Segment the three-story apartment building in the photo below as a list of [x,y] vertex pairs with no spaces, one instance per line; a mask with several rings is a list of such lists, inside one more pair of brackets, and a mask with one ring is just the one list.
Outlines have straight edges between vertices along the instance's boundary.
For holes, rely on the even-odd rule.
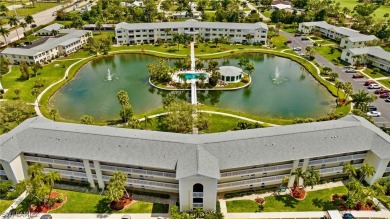
[[348,116],[339,120],[277,127],[198,135],[170,133],[141,130],[122,129],[118,128],[56,122],[40,117],[29,119],[8,133],[0,136],[0,177],[16,182],[27,178],[27,167],[34,163],[40,163],[46,171],[58,171],[66,181],[89,182],[91,187],[104,188],[115,171],[123,171],[127,176],[127,188],[164,193],[175,193],[179,194],[180,210],[185,211],[200,207],[207,211],[215,210],[217,194],[241,190],[247,190],[279,186],[285,176],[290,177],[289,186],[293,186],[294,178],[291,174],[298,168],[306,169],[311,168],[317,169],[323,178],[343,176],[342,169],[347,162],[358,167],[365,162],[376,168],[375,174],[365,180],[372,185],[378,178],[390,176],[390,136],[363,118],[355,116]]
[[268,28],[266,24],[260,22],[252,24],[250,23],[238,23],[216,22],[202,22],[195,20],[188,20],[183,22],[169,22],[147,23],[127,23],[123,22],[116,25],[115,30],[117,43],[121,45],[126,45],[146,43],[155,43],[158,39],[165,40],[173,40],[173,34],[178,33],[178,34],[195,33],[200,35],[207,41],[211,41],[216,38],[223,37],[227,38],[232,43],[243,43],[247,42],[254,43],[261,43],[266,44],[267,38]]

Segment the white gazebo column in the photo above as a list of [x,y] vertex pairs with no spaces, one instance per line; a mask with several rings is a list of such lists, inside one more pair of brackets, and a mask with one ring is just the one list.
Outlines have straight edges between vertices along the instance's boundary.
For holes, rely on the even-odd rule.
[[[299,159],[298,160],[294,160],[293,163],[293,164],[290,174],[294,172],[298,167],[299,163]],[[288,185],[289,189],[291,187],[293,187],[295,179],[295,176],[293,175],[291,175],[289,179]]]
[[382,178],[390,161],[390,159],[381,159],[379,156],[374,153],[370,151],[369,151],[364,161],[364,163],[366,163],[375,168],[375,172],[373,176],[368,178],[368,177],[365,178],[366,182],[371,185],[375,183],[378,179]]
[[89,160],[83,160],[84,168],[85,168],[85,172],[87,176],[88,181],[91,187],[94,188],[95,188],[95,184],[93,178],[90,166]]
[[99,161],[95,161],[95,160],[93,161],[95,170],[98,183],[99,188],[104,189],[105,185],[102,177],[102,173],[100,168],[100,164]]

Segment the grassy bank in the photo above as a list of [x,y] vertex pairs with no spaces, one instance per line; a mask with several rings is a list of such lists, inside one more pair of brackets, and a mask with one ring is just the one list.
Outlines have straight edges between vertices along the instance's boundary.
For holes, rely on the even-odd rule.
[[13,200],[8,200],[0,199],[0,215],[5,212],[6,209],[10,206],[11,206],[11,204],[15,201]]

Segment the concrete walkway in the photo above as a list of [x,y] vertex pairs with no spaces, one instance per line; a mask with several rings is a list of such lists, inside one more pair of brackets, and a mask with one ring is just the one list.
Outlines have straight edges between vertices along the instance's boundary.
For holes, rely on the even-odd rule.
[[15,199],[14,203],[9,207],[8,207],[2,215],[4,218],[4,214],[5,216],[7,215],[14,209],[26,198],[28,194],[26,190],[25,192],[22,193],[19,197]]
[[[148,213],[138,214],[128,214],[124,213],[120,214],[103,214],[105,213],[99,214],[53,214],[47,213],[51,215],[53,219],[97,219],[101,218],[108,219],[121,219],[124,215],[128,216],[127,215],[131,216],[132,219],[151,219],[159,217],[165,218],[169,218],[169,214],[156,214],[152,213],[152,214]],[[11,217],[1,217],[4,218],[16,219],[23,218],[27,218],[32,219],[30,218],[39,219],[42,215],[46,215],[44,214],[34,214],[29,216],[25,215],[18,215]]]

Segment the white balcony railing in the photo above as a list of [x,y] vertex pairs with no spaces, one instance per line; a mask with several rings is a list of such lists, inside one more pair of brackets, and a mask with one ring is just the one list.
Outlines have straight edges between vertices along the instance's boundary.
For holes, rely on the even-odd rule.
[[238,181],[231,182],[218,184],[218,188],[235,187],[250,185],[262,183],[272,182],[275,181],[280,181],[280,183],[284,176],[290,176],[290,174],[286,174],[282,175],[279,175],[275,176],[265,177],[253,179]]
[[54,164],[66,166],[83,167],[85,167],[84,166],[83,162],[70,161],[57,159],[49,158],[39,157],[25,156],[25,160],[27,161],[34,162],[46,163],[50,164]]
[[193,198],[202,198],[203,196],[203,192],[193,192]]
[[293,166],[293,164],[285,164],[283,165],[271,166],[267,167],[255,168],[243,170],[239,170],[235,171],[221,173],[221,177],[227,177],[231,176],[244,175],[257,173],[274,171],[283,170],[287,170],[292,168]]
[[[341,173],[343,169],[343,166],[339,166],[330,168],[319,169],[320,174],[322,175],[331,174],[336,172],[340,172]],[[357,165],[353,165],[357,168],[358,168],[362,165],[360,164],[355,164]]]
[[46,173],[50,171],[53,172],[59,172],[61,175],[66,176],[70,176],[80,178],[87,178],[87,177],[86,173],[73,171],[63,170],[56,169],[50,168],[44,168],[44,172]]
[[387,167],[385,171],[386,173],[389,172],[390,172],[390,167]]
[[[153,181],[128,178],[127,180],[127,184],[134,184],[142,186],[148,185],[146,186],[160,187],[173,189],[177,189],[179,188],[178,184],[169,183]],[[102,175],[102,179],[105,181],[109,181],[110,180],[110,176]],[[97,179],[97,178],[96,174],[92,174],[93,179]]]
[[148,170],[138,169],[123,167],[119,167],[107,165],[100,165],[101,170],[110,171],[120,171],[128,173],[135,173],[141,175],[149,175],[165,177],[171,178],[175,178],[175,173],[171,173],[156,171]]
[[337,162],[341,162],[345,161],[352,160],[362,159],[366,157],[366,153],[362,154],[360,154],[344,156],[329,158],[324,159],[314,160],[309,161],[309,166],[312,165],[324,164]]
[[0,175],[2,176],[6,176],[5,170],[0,170]]
[[203,208],[203,203],[193,203],[193,208]]

